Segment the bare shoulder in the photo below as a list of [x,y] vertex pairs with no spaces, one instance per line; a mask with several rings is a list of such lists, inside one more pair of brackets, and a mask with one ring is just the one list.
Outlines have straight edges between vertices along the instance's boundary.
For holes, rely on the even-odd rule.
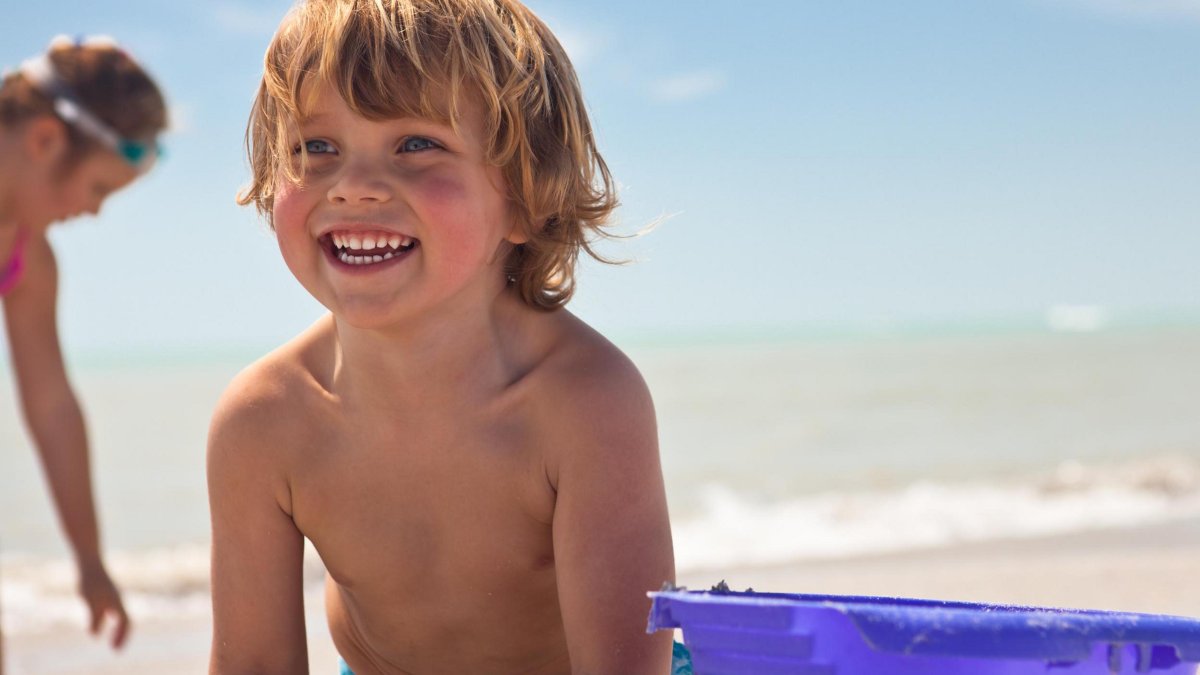
[[557,414],[586,419],[618,414],[624,417],[652,412],[652,403],[646,383],[633,361],[613,343],[578,318],[564,311],[559,338],[542,365],[541,382],[547,395],[545,401],[554,408]]
[[538,411],[551,440],[550,473],[555,475],[555,467],[577,452],[599,453],[616,462],[629,453],[657,453],[655,412],[650,392],[644,379],[633,361],[615,345],[576,317],[564,312],[559,337],[539,368]]
[[27,306],[34,311],[53,312],[57,295],[58,275],[57,259],[51,246],[44,233],[37,233],[30,236],[25,250],[25,264],[22,278],[3,300],[7,309],[11,305],[19,309]]
[[331,332],[319,322],[304,333],[245,368],[231,382],[219,400],[210,423],[208,449],[210,473],[268,468],[282,469],[286,459],[285,453],[297,447],[315,422],[313,414],[323,398],[321,351],[331,337]]
[[242,433],[258,431],[268,432],[275,426],[294,426],[294,421],[286,418],[299,417],[306,404],[321,388],[318,372],[313,363],[313,353],[320,343],[320,335],[314,335],[314,327],[243,369],[231,382],[221,397],[215,411],[213,423],[215,427]]

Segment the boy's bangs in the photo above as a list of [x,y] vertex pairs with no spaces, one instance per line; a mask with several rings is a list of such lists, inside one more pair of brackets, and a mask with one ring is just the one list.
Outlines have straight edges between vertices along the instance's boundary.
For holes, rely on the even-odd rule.
[[[457,83],[445,86],[444,79],[420,71],[398,51],[391,53],[345,53],[320,79],[330,84],[353,112],[367,119],[377,121],[401,118],[420,118],[443,123],[452,121],[453,100],[456,96],[450,89],[457,89]],[[309,108],[305,106],[300,110],[306,114]]]
[[301,116],[310,111],[311,95],[303,85],[306,80],[325,82],[333,87],[352,111],[368,119],[376,120],[416,117],[442,122],[453,122],[451,111],[456,110],[463,73],[460,64],[463,47],[441,22],[419,14],[407,3],[390,4],[309,2],[304,6],[308,13],[300,22],[309,25],[301,30],[290,61],[292,66],[300,65],[288,79],[292,85],[288,93],[296,112]]

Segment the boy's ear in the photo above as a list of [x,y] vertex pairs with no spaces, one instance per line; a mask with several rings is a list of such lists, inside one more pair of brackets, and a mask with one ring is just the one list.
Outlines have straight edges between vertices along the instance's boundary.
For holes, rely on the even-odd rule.
[[23,132],[23,142],[22,146],[28,158],[36,165],[42,166],[56,164],[66,153],[68,142],[67,131],[63,122],[55,117],[48,115],[41,115],[27,122]]

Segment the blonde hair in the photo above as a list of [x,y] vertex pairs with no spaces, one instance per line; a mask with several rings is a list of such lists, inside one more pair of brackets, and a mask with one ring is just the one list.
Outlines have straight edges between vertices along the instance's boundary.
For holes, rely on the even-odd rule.
[[277,180],[300,181],[302,171],[289,162],[296,124],[306,110],[302,90],[312,77],[333,87],[352,111],[374,121],[411,116],[456,124],[456,112],[464,96],[476,96],[482,103],[488,162],[501,168],[514,214],[528,241],[514,247],[505,263],[508,279],[528,305],[547,310],[563,306],[574,293],[576,262],[581,250],[603,261],[592,247],[594,236],[609,236],[604,228],[617,203],[613,180],[594,140],[577,77],[564,49],[543,22],[516,0],[304,0],[289,12],[267,50],[262,81],[251,112],[246,142],[253,174],[252,183],[239,197],[239,204],[253,203],[270,220]]
[[[80,42],[56,37],[46,55],[53,67],[57,76],[81,105],[123,137],[132,140],[150,142],[167,126],[168,118],[166,104],[160,90],[151,78],[131,56],[109,39],[96,39]],[[52,96],[38,87],[24,72],[17,70],[5,76],[0,86],[0,125],[14,128],[37,116],[56,115]],[[68,168],[88,153],[102,146],[92,137],[70,124],[66,124],[71,151],[63,162]]]

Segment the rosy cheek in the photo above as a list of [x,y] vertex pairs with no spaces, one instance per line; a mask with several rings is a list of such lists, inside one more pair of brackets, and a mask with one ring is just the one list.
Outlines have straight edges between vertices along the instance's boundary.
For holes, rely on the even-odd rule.
[[419,197],[413,201],[423,211],[422,218],[428,221],[438,223],[439,227],[445,231],[460,231],[469,226],[476,219],[475,206],[470,193],[463,183],[452,178],[432,177],[418,184]]
[[439,210],[446,210],[462,202],[465,190],[460,182],[451,178],[439,177],[431,177],[422,182],[419,187],[424,202]]
[[303,214],[304,191],[296,185],[289,183],[285,183],[277,186],[272,208],[272,219],[276,229],[293,227],[297,225],[297,220],[302,218]]

